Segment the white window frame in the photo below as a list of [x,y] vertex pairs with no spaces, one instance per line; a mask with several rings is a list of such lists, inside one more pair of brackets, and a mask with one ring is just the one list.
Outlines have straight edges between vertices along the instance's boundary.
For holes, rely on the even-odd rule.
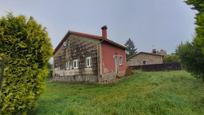
[[[79,64],[79,60],[78,59],[74,59],[76,60],[73,60],[73,67],[74,69],[78,69]],[[75,65],[76,62],[76,67]]]
[[[86,57],[85,61],[86,65],[87,68],[91,67],[91,63],[92,61],[91,57]],[[87,64],[87,62],[88,62],[88,63]]]
[[123,65],[123,56],[119,56],[119,65]]
[[[118,65],[122,66],[123,64],[123,56],[121,55],[114,55],[113,57],[115,62],[115,58],[117,58],[117,59],[118,63],[117,61]],[[121,59],[122,59],[122,60],[121,61]]]

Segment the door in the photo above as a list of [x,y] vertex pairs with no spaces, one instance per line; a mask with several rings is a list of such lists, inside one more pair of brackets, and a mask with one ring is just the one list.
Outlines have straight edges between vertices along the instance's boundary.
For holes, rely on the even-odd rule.
[[117,76],[119,72],[119,56],[115,55],[114,58],[115,68],[115,72]]

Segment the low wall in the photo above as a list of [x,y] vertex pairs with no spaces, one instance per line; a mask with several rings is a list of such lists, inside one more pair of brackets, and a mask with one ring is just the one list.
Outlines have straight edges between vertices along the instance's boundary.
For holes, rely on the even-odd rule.
[[74,70],[56,70],[55,68],[53,75],[53,81],[66,82],[97,82],[97,76],[93,74],[92,69],[86,69],[84,73],[82,74],[80,74],[79,70],[75,69],[77,70],[72,69]]
[[100,77],[96,75],[94,75],[91,69],[87,69],[83,74],[80,74],[78,70],[54,70],[53,75],[53,81],[64,82],[88,82],[92,83],[107,84],[117,82],[119,78],[125,75],[125,71],[120,72],[117,76],[115,72],[113,72],[100,75]]
[[99,83],[103,84],[107,84],[117,82],[121,77],[125,76],[125,71],[123,71],[119,72],[116,76],[116,73],[114,72],[104,74],[100,77],[99,82]]
[[181,64],[176,62],[174,63],[170,63],[158,64],[144,65],[134,66],[130,66],[128,67],[134,70],[138,70],[149,71],[159,71],[174,70],[181,70]]
[[78,75],[74,76],[54,76],[53,81],[66,82],[97,82],[97,77],[92,75],[86,75],[80,76],[82,75]]
[[116,77],[115,73],[108,73],[101,75],[101,77],[99,79],[99,83],[104,84],[112,83],[116,81]]

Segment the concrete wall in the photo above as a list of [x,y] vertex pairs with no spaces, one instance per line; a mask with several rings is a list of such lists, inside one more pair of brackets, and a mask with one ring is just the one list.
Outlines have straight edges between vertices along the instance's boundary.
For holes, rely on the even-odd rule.
[[[136,55],[127,61],[127,65],[130,66],[142,65],[157,64],[162,64],[163,62],[163,56],[158,55],[144,54],[138,54]],[[143,61],[147,62],[145,63],[147,64],[143,64]]]

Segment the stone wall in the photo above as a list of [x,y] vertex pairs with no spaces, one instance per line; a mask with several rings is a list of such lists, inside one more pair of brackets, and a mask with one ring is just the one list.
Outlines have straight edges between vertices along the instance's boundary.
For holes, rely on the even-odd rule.
[[[162,64],[163,62],[163,56],[158,55],[144,54],[140,54],[136,55],[127,61],[127,65],[130,66],[145,65],[154,64]],[[145,60],[145,64],[144,63]]]
[[82,75],[84,76],[78,75],[71,75],[73,76],[66,75],[62,76],[56,75],[53,80],[55,81],[62,82],[88,82],[93,83],[97,82],[97,77],[92,75]]
[[[91,40],[93,39],[79,37],[75,35],[70,35],[59,48],[55,53],[54,58],[54,69],[53,74],[54,78],[53,79],[54,81],[67,82],[93,82],[97,83],[106,84],[116,82],[118,77],[125,75],[126,61],[125,51],[119,49],[119,51],[115,52],[117,48],[112,48],[113,53],[111,54],[110,55],[110,50],[108,50],[104,53],[104,57],[107,57],[107,52],[109,52],[108,56],[113,60],[105,59],[109,61],[106,61],[107,65],[110,65],[109,60],[113,66],[110,66],[113,68],[109,68],[107,69],[112,71],[102,72],[103,68],[107,68],[103,66],[102,66],[101,62],[102,62],[101,56],[102,54],[100,48],[101,44],[100,41],[96,40]],[[119,73],[115,74],[114,55],[117,55],[116,54],[120,55],[124,55],[123,58],[123,64],[119,66]],[[79,66],[77,69],[72,67],[68,69],[64,66],[66,66],[66,62],[71,62],[76,59],[80,60],[79,61]],[[91,67],[86,68],[85,61],[86,57],[91,57]]]
[[[74,35],[69,35],[67,39],[54,55],[54,71],[53,76],[54,74],[54,79],[52,80],[59,81],[78,82],[83,82],[81,81],[90,82],[96,82],[98,78],[98,51],[97,47],[99,43],[97,40],[93,40],[76,36]],[[86,67],[86,63],[85,61],[86,57],[91,57],[91,67]],[[79,62],[78,69],[74,68],[73,67],[73,60],[75,60],[75,59],[79,60]],[[70,66],[67,70],[66,66],[66,63],[69,62],[70,62]]]
[[126,71],[120,71],[120,72],[116,74],[115,72],[107,73],[104,74],[100,76],[99,80],[97,81],[102,84],[107,84],[117,82],[119,79],[120,78],[126,75],[125,74]]

